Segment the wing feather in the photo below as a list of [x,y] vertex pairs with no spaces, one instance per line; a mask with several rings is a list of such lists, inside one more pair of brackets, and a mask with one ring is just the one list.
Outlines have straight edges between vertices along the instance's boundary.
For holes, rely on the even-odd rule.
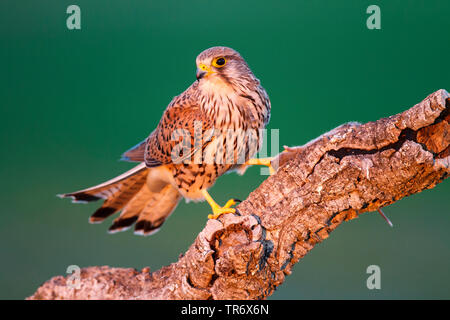
[[[201,141],[194,136],[199,133],[201,139],[207,130],[213,128],[213,119],[207,116],[205,112],[200,106],[196,92],[197,83],[195,83],[183,93],[173,99],[163,114],[161,119],[157,127],[149,136],[146,141],[139,144],[124,154],[131,159],[136,159],[144,161],[147,167],[153,167],[173,163],[177,163],[190,160],[193,155],[207,145],[210,141],[205,141],[205,136]],[[173,149],[182,144],[184,148]],[[172,154],[177,155],[177,159],[173,159]],[[180,150],[184,151],[181,154],[176,152]]]

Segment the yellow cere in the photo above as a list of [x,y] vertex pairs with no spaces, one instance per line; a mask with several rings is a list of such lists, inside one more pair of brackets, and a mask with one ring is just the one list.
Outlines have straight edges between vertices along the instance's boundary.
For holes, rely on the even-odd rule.
[[211,70],[204,64],[199,64],[199,66],[198,66],[201,70],[209,72]]

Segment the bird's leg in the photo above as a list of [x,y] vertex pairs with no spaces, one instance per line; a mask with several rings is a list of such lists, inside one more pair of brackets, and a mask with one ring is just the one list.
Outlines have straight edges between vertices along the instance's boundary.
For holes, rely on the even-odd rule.
[[268,167],[269,169],[270,175],[272,175],[275,173],[275,169],[273,167],[271,163],[274,158],[273,157],[270,157],[266,158],[256,158],[250,159],[244,164],[249,165],[263,165]]
[[228,200],[226,204],[222,207],[217,204],[205,189],[201,191],[204,197],[211,207],[212,208],[213,214],[208,215],[209,220],[210,219],[216,219],[222,215],[222,214],[229,213],[235,213],[236,209],[230,207],[237,203],[237,199],[232,199]]

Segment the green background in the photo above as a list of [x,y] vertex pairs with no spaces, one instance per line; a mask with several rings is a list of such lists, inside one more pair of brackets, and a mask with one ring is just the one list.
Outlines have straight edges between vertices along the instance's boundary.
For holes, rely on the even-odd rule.
[[[99,265],[158,269],[177,260],[179,254],[185,251],[205,224],[209,206],[205,203],[181,203],[159,233],[147,238],[136,236],[130,231],[113,235],[106,233],[111,219],[100,225],[87,224],[88,217],[100,204],[75,205],[55,197],[57,193],[72,191],[102,182],[130,168],[132,164],[117,161],[122,152],[146,137],[154,128],[167,104],[195,80],[195,56],[203,50],[214,45],[231,46],[241,53],[268,92],[272,102],[272,116],[269,128],[280,129],[280,145],[300,145],[347,121],[368,122],[403,111],[440,88],[450,89],[449,59],[450,55],[450,1],[324,1],[185,1],[1,0],[0,5],[0,101],[1,111],[0,204],[0,299],[22,299],[32,294],[39,285],[53,276],[65,274],[68,265],[90,266]],[[379,299],[416,298],[450,298],[450,247],[449,182],[445,181],[434,189],[402,200],[385,209],[395,226],[391,229],[378,214],[368,213],[341,226],[297,264],[284,283],[270,299],[345,298]],[[250,168],[243,177],[232,174],[221,177],[210,193],[220,202],[234,196],[243,199],[264,180],[257,168]],[[81,7],[82,30],[66,29],[66,9],[72,3]],[[381,30],[368,30],[366,8],[373,3],[381,7]],[[368,290],[366,268],[373,263],[381,268],[381,290]]]

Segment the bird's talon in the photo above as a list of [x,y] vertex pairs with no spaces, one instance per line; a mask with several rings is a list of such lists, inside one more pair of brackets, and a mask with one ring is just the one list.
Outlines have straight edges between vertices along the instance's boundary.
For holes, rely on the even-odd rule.
[[272,165],[269,166],[269,171],[270,175],[271,175],[275,174],[276,170],[274,169]]
[[209,220],[210,219],[216,219],[222,215],[222,214],[229,213],[235,213],[235,209],[230,207],[236,204],[236,199],[232,199],[228,200],[226,204],[222,207],[217,204],[212,198],[209,194],[206,189],[201,191],[202,192],[206,200],[212,208],[213,214],[208,215]]
[[209,214],[208,217],[210,219],[218,219],[222,214],[231,213],[235,213],[237,209],[231,208],[220,207],[218,208],[213,209],[213,214]]
[[270,175],[271,175],[275,174],[276,170],[273,167],[271,162],[275,159],[272,157],[268,157],[270,158],[260,158],[250,159],[245,163],[248,165],[261,165],[266,166],[270,169],[269,170]]
[[229,208],[236,204],[236,202],[237,204],[236,199],[231,199],[227,201],[227,203],[221,208]]

